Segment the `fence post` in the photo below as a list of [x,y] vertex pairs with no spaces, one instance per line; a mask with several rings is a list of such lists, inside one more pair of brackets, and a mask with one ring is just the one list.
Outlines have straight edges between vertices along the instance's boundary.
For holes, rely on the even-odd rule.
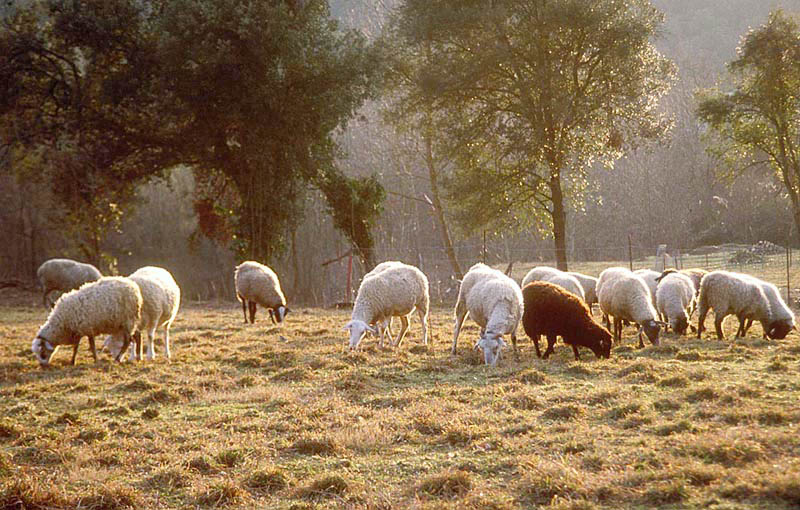
[[485,265],[486,261],[486,230],[483,230],[483,238],[482,257],[482,261]]
[[630,270],[633,271],[632,249],[632,240],[630,232],[628,235],[628,242],[629,262]]
[[790,297],[791,293],[790,267],[790,248],[787,241],[786,252],[786,275],[787,287],[786,302],[791,308],[791,301]]

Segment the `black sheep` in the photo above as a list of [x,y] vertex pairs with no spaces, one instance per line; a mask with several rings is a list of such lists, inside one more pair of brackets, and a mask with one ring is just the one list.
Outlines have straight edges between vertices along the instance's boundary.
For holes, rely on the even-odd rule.
[[522,320],[524,331],[534,342],[536,348],[537,356],[542,357],[539,347],[538,340],[543,333],[547,338],[549,344],[543,356],[546,360],[552,352],[557,336],[561,336],[564,342],[572,346],[576,360],[580,359],[577,347],[582,346],[591,349],[597,357],[609,358],[611,346],[611,332],[593,320],[590,310],[581,299],[558,286],[546,282],[536,281],[528,284],[522,289],[524,308]]

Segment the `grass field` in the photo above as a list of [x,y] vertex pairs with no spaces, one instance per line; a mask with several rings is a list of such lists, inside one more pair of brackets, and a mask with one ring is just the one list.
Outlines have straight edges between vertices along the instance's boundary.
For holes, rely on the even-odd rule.
[[[421,345],[419,324],[412,320],[411,334],[399,349],[378,350],[373,339],[365,339],[363,352],[347,353],[343,326],[350,313],[316,309],[295,310],[280,328],[263,321],[245,326],[238,304],[184,306],[173,328],[173,359],[133,364],[93,363],[84,340],[75,367],[69,366],[70,351],[58,351],[51,370],[39,370],[29,346],[46,313],[41,307],[0,305],[0,509],[243,508],[309,509],[317,508],[392,509],[423,508],[510,509],[514,508],[607,509],[630,508],[788,509],[800,507],[800,342],[795,331],[784,341],[763,341],[756,326],[744,340],[689,339],[667,335],[660,346],[636,350],[631,327],[623,344],[614,346],[610,360],[597,361],[588,350],[575,362],[570,348],[560,343],[550,361],[537,360],[526,338],[518,361],[508,352],[495,369],[486,368],[471,347],[478,329],[468,320],[456,358],[449,355],[452,330],[451,310],[439,309],[432,312],[433,343],[427,348]],[[726,322],[731,337],[736,326]]]

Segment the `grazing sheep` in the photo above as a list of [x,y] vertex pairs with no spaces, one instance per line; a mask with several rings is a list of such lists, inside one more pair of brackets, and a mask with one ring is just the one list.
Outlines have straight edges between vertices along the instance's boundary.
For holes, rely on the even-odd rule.
[[701,281],[701,288],[698,300],[698,319],[697,338],[700,338],[702,333],[705,329],[704,322],[709,309],[713,309],[715,316],[715,328],[718,339],[724,339],[722,324],[725,317],[732,314],[736,315],[740,321],[747,319],[759,320],[765,331],[769,332],[771,309],[769,301],[761,285],[752,278],[747,275],[725,271],[712,271],[705,275]]
[[281,288],[279,279],[272,269],[255,261],[246,261],[235,268],[235,285],[237,298],[242,304],[245,323],[248,322],[247,313],[249,307],[250,317],[250,322],[254,324],[257,304],[267,309],[271,320],[273,324],[282,322],[286,315],[291,310],[286,306],[287,302]]
[[551,283],[560,287],[578,297],[583,301],[586,301],[583,287],[579,281],[575,277],[565,273],[551,276],[541,281]]
[[599,280],[603,282],[598,291],[598,295],[600,307],[604,314],[614,317],[614,336],[617,341],[621,341],[622,320],[638,323],[639,348],[644,347],[642,332],[646,334],[651,343],[655,345],[659,344],[658,336],[662,323],[657,320],[657,314],[652,302],[648,286],[641,277],[629,271],[625,272],[614,272],[616,277],[608,278],[603,278],[605,271],[600,276]]
[[531,282],[522,289],[523,301],[523,311],[522,322],[525,332],[534,342],[538,358],[542,357],[539,347],[539,339],[542,334],[547,336],[548,346],[543,356],[546,360],[552,352],[557,336],[560,335],[565,343],[571,345],[576,359],[579,360],[578,346],[586,347],[592,350],[598,358],[610,356],[611,342],[611,333],[593,320],[591,312],[585,302],[559,286],[548,282]]
[[48,295],[53,291],[67,292],[78,288],[85,283],[100,279],[102,276],[96,267],[90,264],[78,262],[70,259],[62,258],[55,258],[46,261],[37,269],[37,277],[43,289],[43,303],[46,308],[52,308],[54,301],[48,301]]
[[[768,326],[763,333],[764,338],[779,339],[784,339],[795,326],[795,317],[793,313],[782,298],[778,288],[773,284],[751,276],[761,287],[765,294],[770,304],[770,317]],[[744,336],[752,325],[754,319],[750,318],[743,321],[741,319],[739,329],[737,336]]]
[[547,266],[539,266],[530,270],[523,279],[521,286],[522,287],[534,281],[544,281],[556,284],[586,301],[586,291],[583,282],[590,286],[593,293],[596,282],[596,279],[577,273],[569,273]]
[[521,286],[522,287],[533,281],[547,281],[550,277],[562,274],[563,272],[559,269],[548,266],[537,266],[530,270],[525,276],[522,281]]
[[689,319],[694,310],[696,295],[694,286],[691,279],[687,276],[678,272],[673,272],[661,278],[656,291],[656,307],[662,320],[666,320],[673,331],[681,335],[685,334],[689,324]]
[[641,269],[633,271],[633,273],[639,276],[644,280],[648,287],[654,306],[656,302],[655,299],[657,288],[659,283],[658,279],[661,273],[648,269]]
[[576,272],[568,272],[568,274],[576,278],[582,286],[584,292],[585,300],[591,311],[592,305],[598,302],[596,288],[598,280],[597,278]]
[[700,289],[700,283],[703,276],[709,272],[705,270],[700,268],[694,268],[684,269],[678,270],[670,268],[671,269],[665,269],[661,274],[656,280],[659,281],[667,275],[673,273],[677,272],[687,276],[691,279],[693,284],[695,288],[696,295],[699,295]]
[[455,321],[452,355],[456,355],[458,335],[465,319],[468,314],[481,328],[480,340],[475,344],[474,349],[483,349],[484,360],[487,365],[495,365],[499,359],[502,347],[506,345],[501,336],[509,333],[516,352],[516,332],[522,313],[522,294],[519,285],[505,274],[482,263],[477,263],[471,267],[462,281],[454,311]]
[[[631,272],[629,269],[617,266],[608,268],[602,271],[599,276],[596,285],[596,294],[598,298],[598,303],[602,287],[609,284],[621,275],[626,275]],[[606,328],[610,330],[611,326],[609,316],[603,311],[603,318]]]
[[56,302],[45,323],[39,330],[32,344],[32,350],[42,367],[47,367],[53,354],[60,345],[73,345],[72,365],[74,364],[79,342],[83,336],[88,336],[92,355],[97,362],[94,337],[101,334],[122,335],[123,345],[115,359],[119,362],[119,355],[128,347],[141,316],[142,302],[142,295],[137,284],[128,278],[120,277],[104,277],[95,282],[86,283],[78,289],[63,295]]
[[[399,316],[401,320],[401,329],[394,344],[395,348],[400,345],[409,327],[409,317],[416,309],[422,325],[423,342],[426,346],[428,342],[429,298],[428,278],[416,267],[399,262],[385,264],[378,273],[374,270],[366,275],[360,284],[350,321],[343,328],[350,332],[350,350],[356,350],[366,331],[378,335],[378,331],[370,324],[383,324],[392,317]],[[383,337],[381,333],[379,345],[383,347]]]
[[[143,301],[140,321],[134,338],[137,342],[131,346],[130,359],[141,359],[142,332],[146,333],[148,342],[147,355],[147,360],[153,360],[155,356],[154,343],[156,330],[163,326],[164,332],[165,356],[171,360],[169,329],[177,314],[180,304],[180,289],[169,271],[159,267],[147,266],[139,269],[128,277],[139,286]],[[104,346],[111,354],[116,359],[121,350],[124,340],[121,335],[111,335],[106,338]]]

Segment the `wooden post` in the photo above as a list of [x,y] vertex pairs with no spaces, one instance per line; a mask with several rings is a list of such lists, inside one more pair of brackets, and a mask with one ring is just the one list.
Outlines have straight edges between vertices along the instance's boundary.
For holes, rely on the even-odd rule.
[[344,302],[349,304],[351,296],[352,269],[353,263],[353,256],[352,250],[348,258],[347,278],[346,283],[346,288]]
[[786,279],[787,285],[786,298],[786,302],[789,307],[791,307],[791,301],[790,297],[791,293],[790,267],[790,248],[788,244],[788,240],[787,238],[786,255]]
[[629,262],[630,270],[633,271],[632,249],[632,238],[630,232],[628,235],[628,242]]
[[485,265],[486,261],[486,230],[484,230],[483,233],[483,238],[482,257],[482,261]]

